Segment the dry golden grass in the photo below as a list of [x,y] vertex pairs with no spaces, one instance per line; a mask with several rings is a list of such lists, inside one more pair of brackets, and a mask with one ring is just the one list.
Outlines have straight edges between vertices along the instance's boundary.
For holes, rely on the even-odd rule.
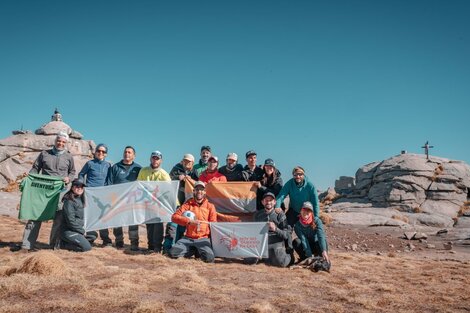
[[392,215],[392,219],[399,220],[404,222],[407,223],[409,222],[409,220],[406,216],[398,215]]
[[321,219],[323,224],[326,225],[330,225],[333,220],[333,218],[328,214],[324,212],[320,212],[320,219]]
[[[82,254],[65,251],[43,251],[25,255],[9,251],[6,246],[0,249],[0,312],[202,312],[445,312],[467,312],[470,305],[470,263],[466,261],[444,261],[409,257],[399,254],[379,256],[366,254],[331,251],[332,265],[331,273],[315,273],[305,269],[293,270],[269,267],[263,264],[248,266],[235,261],[206,264],[198,260],[186,259],[171,260],[161,255],[130,255],[113,248],[95,248],[90,252]],[[0,217],[0,222],[7,227],[0,228],[0,235],[3,241],[18,241],[21,236],[22,227],[15,228],[18,222]],[[41,231],[40,241],[46,242],[50,225],[46,223]]]

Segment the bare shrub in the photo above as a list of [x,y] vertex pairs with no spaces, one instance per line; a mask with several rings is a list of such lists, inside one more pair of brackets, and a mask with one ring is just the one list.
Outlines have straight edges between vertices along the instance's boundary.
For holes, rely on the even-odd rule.
[[392,215],[392,219],[399,220],[404,222],[407,223],[409,222],[409,220],[406,216],[398,215]]
[[320,212],[320,218],[322,221],[324,225],[330,225],[333,220],[333,218],[329,214],[322,212]]

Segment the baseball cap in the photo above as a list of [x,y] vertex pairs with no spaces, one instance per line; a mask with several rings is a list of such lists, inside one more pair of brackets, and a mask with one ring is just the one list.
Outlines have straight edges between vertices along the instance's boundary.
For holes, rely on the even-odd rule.
[[151,153],[151,157],[158,157],[160,160],[162,157],[162,153],[160,151],[156,150],[157,151],[154,151]]
[[275,163],[273,159],[269,158],[265,160],[264,165],[267,165],[275,167]]
[[191,154],[185,154],[183,158],[183,160],[187,160],[193,162],[194,162],[195,159],[193,155]]
[[238,155],[236,153],[232,152],[230,154],[229,152],[226,158],[227,159],[231,159],[237,161],[238,159]]
[[86,184],[83,182],[84,181],[78,178],[74,179],[72,182],[72,186],[81,186],[86,187]]
[[194,185],[194,189],[195,188],[199,186],[203,186],[201,187],[205,188],[205,183],[201,181],[196,181]]
[[275,195],[271,192],[266,192],[265,194],[264,192],[263,199],[269,196],[275,199],[276,199]]
[[201,147],[201,152],[204,150],[209,150],[207,151],[211,152],[211,147],[207,145]]
[[257,153],[253,150],[248,150],[250,151],[246,152],[246,158],[247,158],[252,155],[257,155]]
[[312,211],[313,213],[313,206],[311,202],[307,201],[303,203],[302,208],[303,209],[307,209]]
[[218,164],[218,157],[216,156],[211,156],[208,160],[208,161],[215,160]]

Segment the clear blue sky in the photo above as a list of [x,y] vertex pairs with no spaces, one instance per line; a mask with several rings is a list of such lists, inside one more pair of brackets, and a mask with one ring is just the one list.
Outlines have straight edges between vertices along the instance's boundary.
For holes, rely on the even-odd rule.
[[298,164],[305,167],[308,175],[321,190],[333,184],[340,175],[353,176],[359,166],[397,154],[402,150],[419,153],[426,139],[435,146],[431,154],[470,162],[470,1],[377,1],[18,1],[0,1],[0,103],[1,109],[0,138],[11,136],[11,130],[21,128],[33,130],[48,121],[55,107],[59,108],[67,123],[90,139],[109,144],[111,161],[120,161],[124,145],[135,145],[137,152],[137,161],[146,167],[151,151],[159,149],[164,155],[163,167],[168,170],[188,152],[198,157],[200,145],[208,144],[223,161],[229,151],[237,152],[243,165],[246,150],[256,149],[260,161],[272,157],[287,180],[292,168]]

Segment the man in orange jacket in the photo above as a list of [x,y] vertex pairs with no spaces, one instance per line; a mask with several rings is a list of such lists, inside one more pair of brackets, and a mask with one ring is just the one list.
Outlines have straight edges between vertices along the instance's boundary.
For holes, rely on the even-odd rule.
[[174,246],[170,249],[169,254],[170,258],[189,257],[194,255],[197,251],[204,262],[210,263],[214,262],[214,255],[209,237],[210,233],[209,222],[217,222],[217,213],[214,205],[210,203],[206,197],[204,182],[199,181],[194,184],[193,198],[187,200],[172,216],[172,222],[182,226],[186,227],[184,237],[177,241]]

